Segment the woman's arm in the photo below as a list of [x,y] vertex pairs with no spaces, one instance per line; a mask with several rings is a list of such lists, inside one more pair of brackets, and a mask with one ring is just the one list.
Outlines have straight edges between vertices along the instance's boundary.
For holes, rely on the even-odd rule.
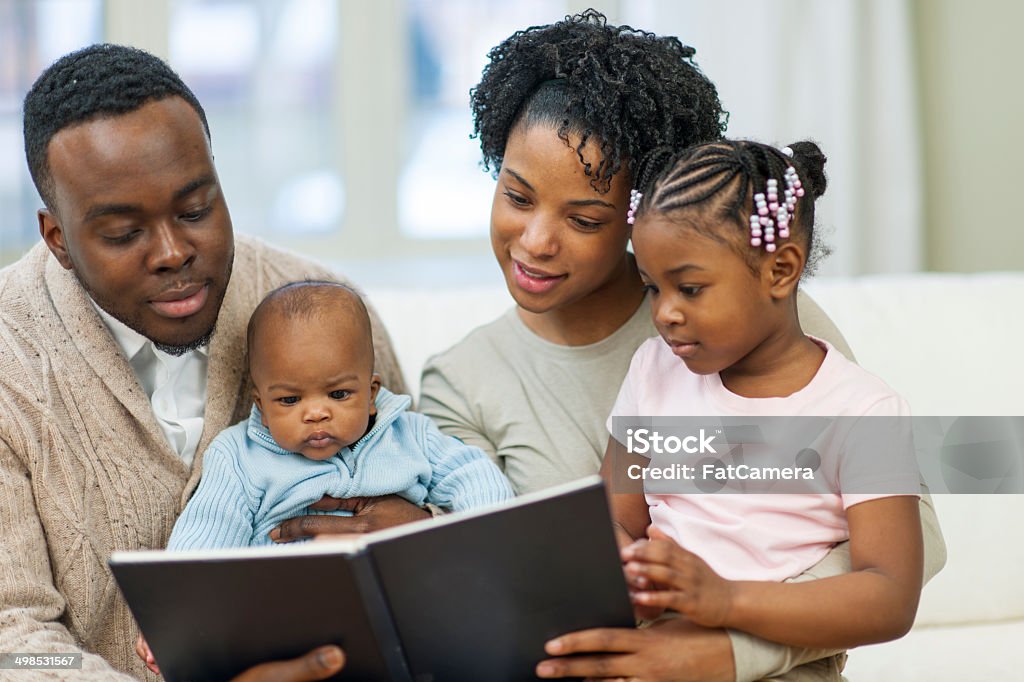
[[427,362],[422,372],[420,397],[418,411],[430,417],[444,434],[456,437],[467,445],[476,447],[482,450],[503,469],[502,464],[497,453],[495,443],[487,436],[483,427],[475,417],[475,411],[468,403],[463,392],[455,384],[454,378],[436,357]]

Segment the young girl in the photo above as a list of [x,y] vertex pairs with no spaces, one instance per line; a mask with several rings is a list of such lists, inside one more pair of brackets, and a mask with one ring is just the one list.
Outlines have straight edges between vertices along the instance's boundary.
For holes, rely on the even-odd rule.
[[[798,284],[814,246],[814,202],[825,191],[824,157],[817,145],[805,141],[780,150],[753,142],[720,140],[685,151],[631,203],[632,240],[644,287],[650,292],[653,318],[661,338],[651,339],[637,349],[611,415],[616,416],[909,416],[905,402],[881,381],[842,356],[828,343],[803,333],[795,306]],[[846,468],[841,467],[836,494],[614,494],[614,513],[635,603],[646,616],[671,608],[699,625],[732,628],[792,646],[844,648],[901,637],[913,623],[922,582],[922,542],[917,495],[892,493],[916,491],[916,474],[900,471],[907,484],[871,494],[850,495],[842,490]],[[807,570],[839,542],[850,539],[852,573],[803,583],[775,583]],[[603,471],[607,478],[622,465],[622,457],[606,458]],[[822,452],[823,459],[844,457],[844,452]],[[649,541],[634,542],[650,525]]]

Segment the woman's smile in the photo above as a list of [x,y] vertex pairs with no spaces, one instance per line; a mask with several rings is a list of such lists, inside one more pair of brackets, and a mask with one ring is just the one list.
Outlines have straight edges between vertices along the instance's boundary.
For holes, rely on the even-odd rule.
[[516,284],[524,290],[533,294],[542,294],[549,291],[565,280],[569,276],[565,274],[553,274],[526,266],[514,258],[512,264]]

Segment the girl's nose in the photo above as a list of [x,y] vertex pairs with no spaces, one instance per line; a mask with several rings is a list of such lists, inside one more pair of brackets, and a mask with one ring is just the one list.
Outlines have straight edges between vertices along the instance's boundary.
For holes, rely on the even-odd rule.
[[655,311],[655,319],[656,323],[663,326],[678,325],[685,323],[685,316],[680,308],[672,304],[672,301],[659,301]]

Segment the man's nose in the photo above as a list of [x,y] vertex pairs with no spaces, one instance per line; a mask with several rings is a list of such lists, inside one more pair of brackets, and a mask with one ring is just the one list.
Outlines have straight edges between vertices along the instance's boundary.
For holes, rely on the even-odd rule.
[[149,256],[150,270],[161,272],[166,271],[177,271],[188,267],[195,259],[197,254],[195,248],[185,236],[180,228],[165,221],[154,228],[154,236]]

